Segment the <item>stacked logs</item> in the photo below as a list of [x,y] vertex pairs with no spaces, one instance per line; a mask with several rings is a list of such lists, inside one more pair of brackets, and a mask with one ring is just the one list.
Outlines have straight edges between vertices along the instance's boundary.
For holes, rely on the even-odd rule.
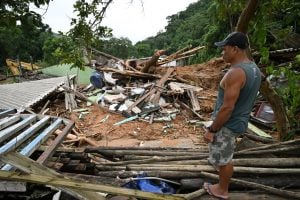
[[[206,148],[193,149],[191,148],[165,148],[131,147],[124,148],[120,147],[93,147],[85,149],[85,152],[94,157],[102,158],[95,161],[95,166],[98,171],[96,175],[98,180],[107,178],[114,179],[114,184],[122,185],[125,182],[132,180],[131,178],[144,171],[150,177],[156,177],[176,181],[181,184],[179,189],[182,193],[200,189],[205,181],[213,182],[217,182],[218,178],[216,169],[207,162],[208,152]],[[257,147],[240,150],[235,153],[233,161],[234,165],[234,173],[230,190],[250,189],[259,190],[269,193],[295,199],[300,199],[300,193],[294,192],[294,190],[300,189],[300,139],[286,142],[264,145]]]
[[[102,184],[106,184],[116,186],[121,186],[126,183],[133,180],[135,176],[144,172],[149,178],[167,180],[182,194],[190,193],[202,187],[203,183],[207,181],[214,183],[218,182],[218,177],[216,169],[207,163],[208,151],[206,147],[196,148],[126,147],[87,147],[87,148],[70,152],[63,149],[58,150],[46,165],[68,175]],[[234,175],[231,182],[230,191],[244,194],[254,190],[258,195],[257,191],[264,192],[270,199],[272,195],[278,195],[290,199],[300,199],[300,194],[296,191],[300,189],[300,139],[286,142],[263,145],[256,147],[239,150],[235,153],[233,161],[234,165]],[[203,194],[203,190],[199,193],[194,194],[199,196]]]

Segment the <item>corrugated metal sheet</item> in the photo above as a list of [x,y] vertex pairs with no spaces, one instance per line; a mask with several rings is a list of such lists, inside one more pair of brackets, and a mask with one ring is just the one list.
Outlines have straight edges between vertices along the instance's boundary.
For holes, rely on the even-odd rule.
[[38,102],[54,91],[60,86],[64,84],[65,77],[60,77],[56,78],[53,78],[34,81],[30,81],[26,82],[10,84],[0,85],[0,109],[17,109],[18,112],[21,112]]

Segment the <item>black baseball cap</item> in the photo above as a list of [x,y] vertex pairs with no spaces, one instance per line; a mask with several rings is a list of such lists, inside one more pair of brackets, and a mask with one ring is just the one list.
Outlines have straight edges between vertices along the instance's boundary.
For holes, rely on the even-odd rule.
[[246,49],[249,45],[248,37],[243,33],[239,32],[233,32],[229,34],[223,41],[213,43],[218,47],[223,47],[227,45],[234,46],[236,46],[240,48],[241,49]]

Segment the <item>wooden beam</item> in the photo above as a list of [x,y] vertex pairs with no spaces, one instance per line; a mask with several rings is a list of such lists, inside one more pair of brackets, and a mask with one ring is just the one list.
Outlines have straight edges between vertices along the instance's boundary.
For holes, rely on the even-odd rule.
[[195,112],[198,111],[200,111],[200,105],[197,97],[195,93],[196,92],[191,89],[188,89],[187,91],[188,95],[190,98],[193,109]]
[[71,131],[75,124],[73,121],[70,121],[67,125],[63,130],[55,139],[52,144],[48,147],[46,151],[44,151],[42,155],[38,158],[37,162],[41,164],[44,164],[47,159],[52,156],[57,148],[61,143],[67,134]]
[[247,132],[250,133],[258,135],[262,137],[268,138],[272,138],[272,136],[268,134],[251,123],[249,121],[248,126]]
[[17,172],[12,172],[0,171],[0,178],[3,179],[17,181],[22,181],[35,183],[40,184],[44,184],[56,186],[61,187],[66,187],[78,190],[79,191],[101,192],[118,195],[122,195],[135,197],[145,199],[168,200],[182,200],[185,198],[179,196],[164,194],[159,194],[147,192],[142,192],[142,191],[123,188],[117,187],[91,183],[85,182],[81,180],[75,180],[58,177],[53,177],[45,175],[27,174],[21,174]]
[[[9,152],[0,156],[1,161],[14,166],[15,167],[27,173],[36,174],[41,174],[54,178],[59,177],[63,177],[63,176],[55,171],[44,166],[39,164],[36,162],[16,152]],[[60,189],[80,199],[102,200],[106,199],[101,195],[93,192],[89,192],[85,190],[79,190],[67,188],[64,185],[60,187]]]
[[168,68],[166,73],[163,76],[158,82],[156,85],[158,88],[153,88],[157,90],[156,91],[153,98],[149,101],[155,104],[158,104],[160,98],[161,90],[160,88],[164,88],[163,87],[165,83],[168,79],[169,76],[173,73],[174,69],[175,68]]

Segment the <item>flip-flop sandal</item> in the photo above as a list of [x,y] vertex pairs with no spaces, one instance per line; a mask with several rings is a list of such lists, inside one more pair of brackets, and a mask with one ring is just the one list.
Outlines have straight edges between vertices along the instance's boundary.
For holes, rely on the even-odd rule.
[[203,187],[209,195],[210,195],[217,198],[222,200],[226,200],[229,199],[229,196],[215,194],[213,193],[212,192],[210,188],[210,186],[213,184],[206,182],[203,184]]

